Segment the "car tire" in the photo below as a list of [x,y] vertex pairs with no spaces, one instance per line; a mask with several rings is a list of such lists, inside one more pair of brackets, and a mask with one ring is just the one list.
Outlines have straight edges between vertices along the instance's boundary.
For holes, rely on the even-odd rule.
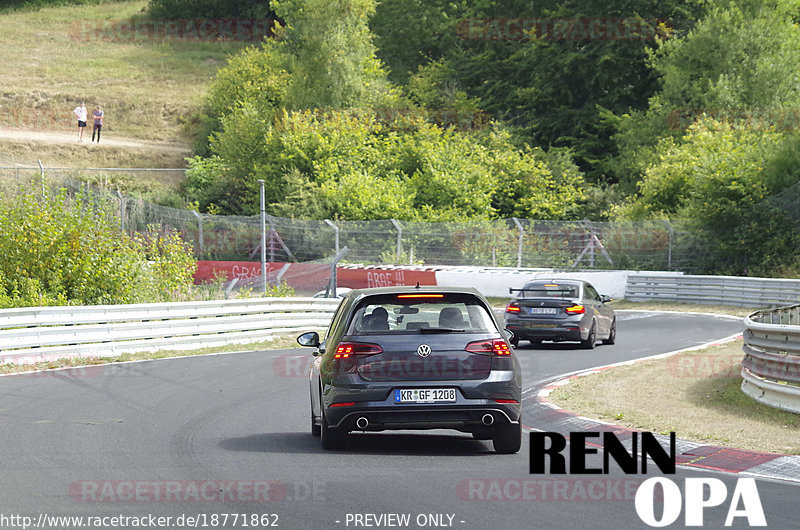
[[586,339],[581,339],[581,346],[585,349],[594,349],[596,344],[597,335],[596,330],[596,325],[593,321],[588,335]]
[[613,318],[608,338],[603,340],[603,344],[607,345],[611,345],[615,344],[616,336],[616,318]]
[[521,423],[509,423],[507,424],[499,425],[495,428],[495,432],[492,438],[493,446],[496,453],[503,454],[513,454],[520,451],[522,440],[522,434]]
[[322,414],[322,424],[320,430],[321,443],[324,450],[332,450],[343,449],[346,443],[347,436],[346,432],[329,426],[323,409]]

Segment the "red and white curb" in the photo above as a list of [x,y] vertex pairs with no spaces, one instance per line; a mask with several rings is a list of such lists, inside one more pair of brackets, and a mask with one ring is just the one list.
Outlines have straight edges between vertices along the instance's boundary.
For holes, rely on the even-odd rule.
[[[752,451],[705,444],[679,439],[676,443],[676,464],[682,467],[726,472],[761,478],[794,482],[800,485],[800,456]],[[556,389],[566,385],[578,378],[600,373],[616,367],[630,365],[640,362],[668,357],[682,353],[724,344],[740,338],[743,334],[739,333],[719,340],[693,347],[633,360],[601,366],[568,374],[540,388],[535,397],[540,404],[548,408],[557,417],[556,421],[568,431],[613,432],[630,451],[630,441],[635,430],[575,414],[548,401],[550,394]],[[657,435],[663,441],[668,443],[668,437]]]

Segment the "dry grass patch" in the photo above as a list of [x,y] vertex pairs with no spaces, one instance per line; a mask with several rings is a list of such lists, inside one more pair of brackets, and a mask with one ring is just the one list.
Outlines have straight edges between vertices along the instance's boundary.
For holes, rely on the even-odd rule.
[[753,450],[800,455],[800,415],[771,408],[761,404],[741,392],[740,362],[743,356],[741,339],[723,345],[680,354],[664,359],[643,362],[576,379],[553,392],[550,397],[553,402],[573,412],[632,428],[655,432],[675,431],[680,438]]
[[3,119],[2,127],[19,128],[22,115],[27,120],[36,119],[36,130],[71,130],[74,121],[72,111],[80,100],[84,100],[90,112],[96,104],[102,105],[106,113],[104,128],[118,135],[156,141],[187,142],[185,124],[201,102],[211,79],[230,54],[249,44],[244,42],[160,40],[149,38],[132,41],[121,39],[102,39],[84,35],[77,29],[81,23],[93,27],[104,22],[115,22],[143,16],[147,0],[56,7],[0,14],[3,31],[0,35],[0,62],[3,66],[3,74],[0,78],[0,115]]
[[[36,160],[41,160],[45,167],[96,167],[119,168],[186,168],[186,157],[190,155],[190,149],[161,149],[157,146],[128,147],[111,145],[109,141],[102,145],[93,144],[87,140],[82,143],[75,142],[78,133],[76,131],[71,143],[53,143],[31,140],[0,139],[0,165],[6,166],[21,165],[29,167],[36,164]],[[175,174],[165,173],[158,178],[172,188],[177,188],[183,178],[174,178]],[[113,135],[104,132],[106,138],[112,139]],[[91,139],[91,130],[88,135]]]

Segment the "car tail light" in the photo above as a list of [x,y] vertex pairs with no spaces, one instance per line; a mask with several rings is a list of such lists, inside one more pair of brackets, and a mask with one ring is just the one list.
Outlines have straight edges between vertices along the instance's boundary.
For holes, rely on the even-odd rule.
[[507,313],[518,313],[522,310],[521,309],[518,304],[512,302],[507,305],[506,310]]
[[444,298],[444,294],[433,294],[429,293],[427,294],[405,294],[396,296],[399,299],[405,299],[426,298]]
[[347,407],[354,406],[356,402],[341,402],[339,403],[334,403],[329,406],[331,407]]
[[466,347],[465,350],[472,353],[490,353],[499,356],[507,356],[511,354],[510,348],[504,339],[488,339],[486,340],[470,342]]
[[513,399],[495,399],[493,400],[499,404],[516,404],[520,403],[517,400]]
[[566,313],[569,314],[584,314],[585,312],[585,308],[583,305],[575,304],[577,305],[570,306],[565,308]]
[[382,348],[376,344],[352,342],[341,342],[337,348],[333,358],[337,359],[348,358],[352,356],[365,355],[375,355],[383,352]]

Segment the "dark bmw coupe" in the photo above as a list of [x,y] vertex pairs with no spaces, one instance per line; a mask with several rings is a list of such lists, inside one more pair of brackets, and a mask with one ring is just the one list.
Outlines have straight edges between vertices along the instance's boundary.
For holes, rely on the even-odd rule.
[[580,341],[582,348],[593,349],[599,339],[605,344],[614,344],[616,339],[616,318],[614,310],[607,304],[612,299],[605,295],[600,295],[588,281],[560,279],[558,280],[536,280],[526,283],[522,289],[510,289],[518,294],[506,307],[505,315],[506,327],[515,334],[511,344],[516,348],[519,340],[529,340],[533,344],[538,344],[545,340],[558,342],[563,341]]

